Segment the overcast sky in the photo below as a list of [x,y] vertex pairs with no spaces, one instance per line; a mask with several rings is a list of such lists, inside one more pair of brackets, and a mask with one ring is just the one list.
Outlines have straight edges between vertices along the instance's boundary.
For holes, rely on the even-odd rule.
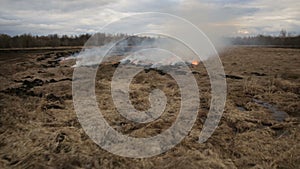
[[170,13],[184,18],[190,21],[201,29],[212,29],[226,35],[246,35],[265,34],[278,35],[280,30],[284,29],[290,32],[300,34],[300,0],[202,0],[138,0],[140,1],[129,0],[50,0],[52,1],[32,0],[23,1],[19,0],[0,0],[0,33],[12,35],[30,33],[35,35],[60,34],[71,34],[94,33],[99,31],[105,24],[118,20],[118,18],[144,12],[159,12]]

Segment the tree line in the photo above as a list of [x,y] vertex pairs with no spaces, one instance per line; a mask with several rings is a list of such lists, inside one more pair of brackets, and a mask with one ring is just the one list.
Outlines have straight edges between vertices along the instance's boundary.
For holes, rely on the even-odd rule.
[[258,35],[260,36],[250,37],[238,37],[230,38],[230,42],[231,41],[233,45],[251,45],[266,46],[293,47],[300,47],[300,36],[292,37],[277,37]]
[[[53,34],[45,36],[36,36],[29,34],[25,34],[13,36],[10,36],[6,34],[0,34],[0,48],[19,48],[42,47],[51,47],[74,46],[83,46],[86,42],[91,36],[91,34],[73,35],[69,36],[67,35],[61,35]],[[285,31],[281,31],[279,36],[270,36],[262,35],[243,37],[237,37],[225,38],[228,40],[234,45],[249,45],[268,46],[291,47],[300,48],[300,35],[292,36],[288,35]],[[115,34],[97,33],[97,37],[99,42],[99,45],[103,45],[107,43],[121,39],[130,36],[125,34]]]
[[[51,47],[72,46],[83,46],[86,42],[91,36],[90,34],[74,35],[64,35],[60,36],[56,34],[53,34],[45,36],[36,36],[29,34],[25,34],[13,36],[10,36],[6,34],[0,34],[0,48],[21,48],[42,47]],[[127,36],[126,34],[114,34],[116,35],[101,33],[97,33],[97,36],[99,40],[100,45],[103,44],[120,39]]]
[[288,47],[291,47],[300,48],[300,35],[293,36],[286,31],[285,30],[281,30],[279,34],[279,36],[270,36],[262,35],[243,37],[235,37],[229,38],[229,39],[233,45],[249,45],[268,46]]

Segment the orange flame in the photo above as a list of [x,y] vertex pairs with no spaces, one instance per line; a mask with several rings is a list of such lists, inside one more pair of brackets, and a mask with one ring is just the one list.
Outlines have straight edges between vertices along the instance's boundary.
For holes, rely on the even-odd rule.
[[196,66],[196,65],[200,64],[198,63],[200,62],[195,60],[191,62],[191,64]]

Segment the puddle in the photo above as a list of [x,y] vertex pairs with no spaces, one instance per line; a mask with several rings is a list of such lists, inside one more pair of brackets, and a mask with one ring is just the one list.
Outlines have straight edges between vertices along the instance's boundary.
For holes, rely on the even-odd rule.
[[258,104],[272,112],[273,118],[278,121],[281,122],[285,120],[285,117],[286,119],[289,115],[286,112],[278,110],[277,107],[271,104],[257,99],[253,99],[254,102]]
[[242,106],[236,106],[238,110],[243,111],[241,112],[248,111]]

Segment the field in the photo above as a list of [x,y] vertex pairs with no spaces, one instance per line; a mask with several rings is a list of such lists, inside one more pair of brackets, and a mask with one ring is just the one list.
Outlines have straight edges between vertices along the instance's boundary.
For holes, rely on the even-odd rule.
[[[210,106],[210,85],[208,76],[203,65],[190,66],[199,86],[199,91],[201,104],[196,122],[188,136],[178,145],[165,153],[154,157],[142,159],[127,158],[114,155],[102,149],[86,135],[77,119],[72,100],[72,80],[74,60],[59,62],[57,58],[69,56],[80,50],[76,48],[58,49],[4,50],[0,51],[0,127],[0,168],[140,168],[299,168],[300,162],[300,49],[263,48],[259,47],[231,47],[219,54],[224,66],[228,88],[226,106],[220,124],[212,136],[203,144],[198,144],[198,138]],[[154,70],[142,72],[135,77],[130,86],[130,99],[137,110],[147,110],[149,106],[148,95],[151,90],[158,88],[164,91],[168,99],[168,103],[162,117],[150,123],[142,124],[136,124],[120,116],[113,105],[110,90],[110,82],[116,66],[112,63],[100,64],[96,79],[96,94],[100,109],[108,123],[115,129],[122,133],[135,137],[149,137],[157,135],[172,125],[180,108],[180,93],[176,82],[168,75]]]

